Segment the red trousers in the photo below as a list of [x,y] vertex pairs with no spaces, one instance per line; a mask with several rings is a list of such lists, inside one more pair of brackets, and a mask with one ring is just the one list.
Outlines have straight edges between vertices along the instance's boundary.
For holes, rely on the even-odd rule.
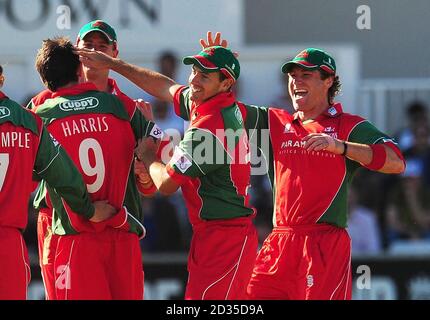
[[27,299],[27,288],[31,278],[27,249],[21,233],[18,229],[14,228],[0,226],[0,300],[23,300]]
[[43,280],[45,288],[45,296],[47,300],[55,300],[55,286],[54,263],[57,244],[59,236],[52,233],[52,214],[48,208],[47,211],[40,211],[38,216],[37,227],[39,262],[40,266]]
[[277,299],[300,300],[347,300],[351,299],[352,286],[351,281],[351,242],[348,234],[345,229],[324,224],[316,225],[275,228],[272,233],[268,236],[258,254],[256,263],[248,289],[249,299]]
[[188,266],[189,276],[184,299],[191,300],[231,300],[246,299],[246,287],[249,281],[255,261],[258,243],[257,234],[256,230],[250,218],[238,218],[236,219],[205,222],[194,227],[194,231],[188,261]]
[[59,236],[54,264],[56,297],[60,300],[101,300],[143,300],[143,271],[141,251],[137,234],[107,228],[103,231],[95,233],[82,233],[75,235],[69,235]]

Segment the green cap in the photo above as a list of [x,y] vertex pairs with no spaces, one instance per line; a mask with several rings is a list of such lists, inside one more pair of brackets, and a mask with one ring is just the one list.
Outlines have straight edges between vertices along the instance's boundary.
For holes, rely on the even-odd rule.
[[219,71],[228,77],[232,78],[233,80],[237,80],[240,74],[240,66],[239,62],[234,55],[231,50],[228,49],[221,46],[212,46],[205,49],[198,54],[193,56],[188,56],[183,59],[183,63],[187,65],[191,65],[192,64],[196,65],[206,72],[212,72]]
[[286,62],[282,67],[282,73],[288,73],[291,69],[291,68],[298,65],[306,69],[315,70],[319,68],[331,74],[335,74],[336,70],[336,66],[335,61],[329,54],[322,50],[314,48],[307,48],[299,53],[295,58],[290,61]]
[[100,33],[104,34],[110,43],[117,41],[117,37],[115,31],[109,24],[102,20],[94,20],[84,25],[80,30],[78,34],[78,41],[84,39],[85,36],[89,33],[95,31],[102,32]]

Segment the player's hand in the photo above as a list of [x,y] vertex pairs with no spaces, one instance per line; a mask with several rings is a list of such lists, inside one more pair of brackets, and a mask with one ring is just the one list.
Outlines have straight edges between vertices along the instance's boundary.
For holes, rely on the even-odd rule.
[[221,46],[225,48],[227,48],[228,43],[226,39],[221,40],[221,33],[216,31],[215,38],[213,39],[211,30],[210,32],[209,30],[207,33],[207,43],[204,39],[200,39],[200,43],[202,47],[202,49],[204,49],[208,47],[217,46]]
[[143,161],[144,162],[148,159],[152,159],[156,158],[156,156],[161,140],[153,137],[146,137],[139,140],[137,148],[135,149],[135,153],[139,161]]
[[154,118],[151,104],[150,103],[145,101],[142,99],[135,99],[136,106],[143,115],[144,116],[146,120],[155,122],[154,121]]
[[138,183],[145,187],[147,187],[153,184],[152,179],[145,166],[142,162],[136,159],[135,160],[134,167],[134,171]]
[[93,216],[90,220],[92,222],[101,222],[110,218],[115,215],[117,211],[113,206],[108,203],[108,201],[95,201],[93,204],[95,208],[95,212]]
[[[202,47],[202,49],[205,49],[212,46],[221,46],[225,48],[229,47],[228,46],[228,44],[227,40],[223,39],[221,39],[221,33],[216,31],[215,38],[213,39],[211,30],[210,32],[209,30],[207,33],[207,40],[205,41],[204,39],[200,39],[200,44]],[[233,52],[234,55],[237,59],[239,55],[239,53],[237,52]]]
[[344,148],[343,143],[339,140],[330,136],[330,135],[322,133],[313,133],[308,135],[301,140],[305,142],[304,148],[308,151],[319,151],[324,150],[336,154],[342,154]]
[[102,52],[91,49],[74,47],[74,52],[79,55],[79,58],[82,63],[87,66],[93,68],[101,68],[99,69],[107,68],[111,68],[113,61],[114,58]]

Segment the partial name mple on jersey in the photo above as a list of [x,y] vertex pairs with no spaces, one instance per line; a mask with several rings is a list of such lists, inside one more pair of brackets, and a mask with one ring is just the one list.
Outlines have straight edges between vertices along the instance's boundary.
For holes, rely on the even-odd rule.
[[1,146],[5,148],[16,147],[29,149],[30,147],[30,137],[31,133],[18,132],[14,131],[9,131],[7,132],[1,132]]

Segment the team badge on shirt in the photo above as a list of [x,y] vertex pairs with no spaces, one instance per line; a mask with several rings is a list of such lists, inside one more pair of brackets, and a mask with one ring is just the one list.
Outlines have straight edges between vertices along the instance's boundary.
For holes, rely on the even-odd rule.
[[291,123],[287,123],[285,126],[284,133],[295,133],[294,127],[293,129]]
[[177,146],[175,148],[174,154],[172,158],[171,163],[177,167],[182,173],[185,173],[189,167],[190,168],[192,165],[192,163],[181,149]]
[[328,109],[328,113],[332,116],[334,116],[338,113],[335,107],[331,107]]

